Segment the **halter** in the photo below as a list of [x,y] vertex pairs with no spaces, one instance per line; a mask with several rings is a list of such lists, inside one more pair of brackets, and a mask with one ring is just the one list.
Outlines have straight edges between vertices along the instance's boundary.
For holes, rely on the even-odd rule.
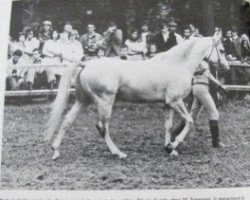
[[217,46],[213,45],[213,47],[208,57],[203,59],[205,60],[203,61],[209,62],[209,60],[211,56],[214,49],[216,50],[218,58],[218,64],[220,69],[221,67],[221,62],[218,50]]

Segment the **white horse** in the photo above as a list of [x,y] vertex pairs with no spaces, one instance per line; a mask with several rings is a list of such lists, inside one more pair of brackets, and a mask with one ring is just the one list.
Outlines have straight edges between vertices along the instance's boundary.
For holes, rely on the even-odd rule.
[[[63,137],[66,131],[76,118],[79,111],[86,109],[89,105],[93,103],[97,105],[98,115],[98,119],[96,127],[105,141],[112,154],[116,155],[120,158],[125,158],[126,154],[120,151],[111,139],[109,132],[109,123],[114,102],[117,100],[140,103],[145,102],[164,102],[168,108],[165,125],[165,147],[171,150],[171,155],[178,155],[176,148],[184,139],[189,129],[190,125],[193,121],[184,104],[183,100],[189,93],[191,89],[191,81],[194,73],[200,62],[205,59],[213,63],[218,63],[225,68],[229,69],[224,53],[224,50],[219,37],[212,37],[192,39],[174,47],[168,51],[161,53],[153,58],[145,61],[126,61],[117,59],[105,58],[86,62],[78,74],[76,81],[76,102],[66,116],[52,145],[54,152],[52,159],[56,159],[60,155],[59,148]],[[60,122],[63,111],[67,104],[72,73],[78,64],[68,66],[68,67],[61,79],[58,94],[52,108],[46,132],[46,140],[50,141]],[[172,126],[172,121],[174,112],[178,113],[185,121],[186,125],[182,132],[178,135],[173,143],[171,143],[171,136],[170,129]]]

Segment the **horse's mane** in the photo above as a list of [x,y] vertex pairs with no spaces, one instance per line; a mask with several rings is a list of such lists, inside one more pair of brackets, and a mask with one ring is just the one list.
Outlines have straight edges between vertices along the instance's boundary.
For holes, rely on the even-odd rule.
[[205,38],[193,38],[189,40],[175,46],[169,50],[165,52],[162,52],[158,54],[154,57],[150,59],[149,60],[149,61],[166,60],[169,62],[173,62],[175,63],[185,61],[188,57],[196,43],[202,40],[204,40],[204,42],[208,41],[208,39],[212,39],[207,37]]

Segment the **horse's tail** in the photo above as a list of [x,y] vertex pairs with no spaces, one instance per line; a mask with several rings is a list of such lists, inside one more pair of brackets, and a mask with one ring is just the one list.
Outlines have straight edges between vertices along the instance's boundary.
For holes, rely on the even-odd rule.
[[64,73],[61,77],[60,84],[59,83],[58,93],[54,102],[52,108],[49,118],[47,122],[47,128],[45,141],[50,141],[61,119],[61,116],[68,102],[69,97],[70,93],[69,89],[70,89],[71,84],[71,80],[74,69],[76,68],[78,64],[71,64],[65,69]]

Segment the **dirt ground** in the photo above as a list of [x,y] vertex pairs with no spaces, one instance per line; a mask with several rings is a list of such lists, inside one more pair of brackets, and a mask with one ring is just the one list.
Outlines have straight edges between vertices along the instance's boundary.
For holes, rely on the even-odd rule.
[[20,106],[6,104],[4,116],[4,128],[2,162],[2,189],[62,189],[73,190],[104,189],[157,189],[190,188],[239,187],[250,186],[250,102],[232,102],[219,109],[221,117],[221,140],[228,146],[222,149],[212,149],[206,111],[202,113],[197,125],[191,130],[184,144],[178,148],[180,155],[176,158],[171,158],[164,149],[164,115],[163,104],[139,104],[117,103],[114,108],[111,123],[111,137],[120,149],[128,155],[127,160],[121,160],[111,155],[105,143],[95,128],[96,113],[94,108],[90,108],[89,112],[84,115],[80,115],[64,139],[61,148],[61,157],[55,161],[51,160],[52,150],[49,144],[43,142],[45,126],[45,122],[48,117],[49,109],[49,103],[36,103]]

